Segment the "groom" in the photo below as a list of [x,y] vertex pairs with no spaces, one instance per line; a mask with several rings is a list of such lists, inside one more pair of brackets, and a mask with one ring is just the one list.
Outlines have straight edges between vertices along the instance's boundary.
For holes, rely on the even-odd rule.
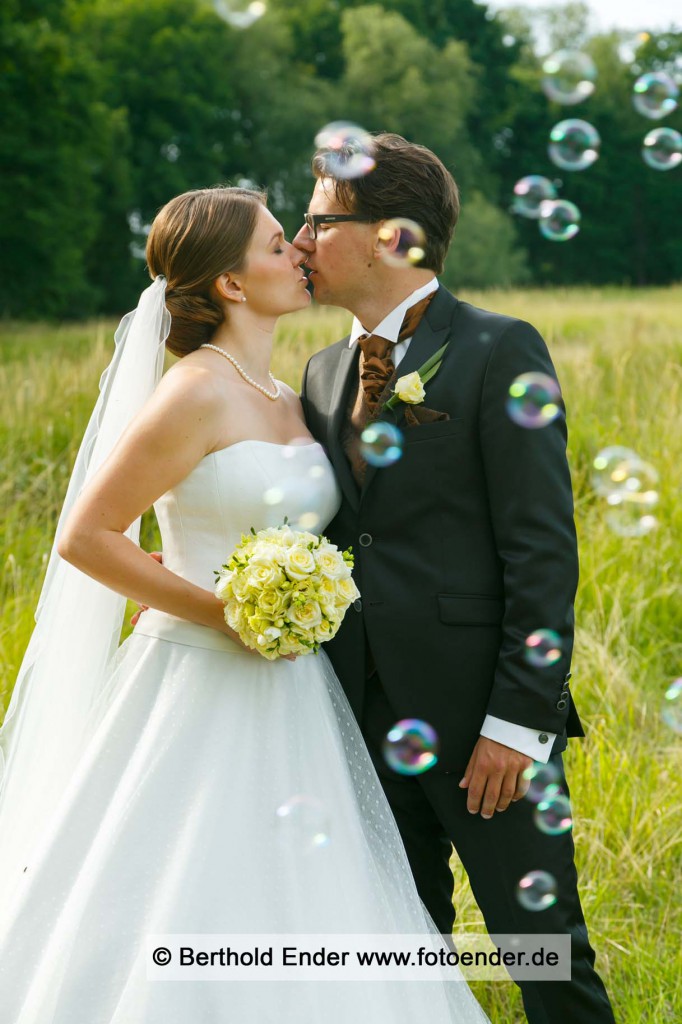
[[[561,774],[567,735],[584,735],[569,689],[578,565],[564,411],[541,430],[524,428],[507,415],[508,388],[518,375],[531,371],[556,377],[544,340],[530,324],[461,303],[437,283],[459,213],[458,188],[434,153],[389,133],[373,137],[375,169],[364,177],[348,179],[338,174],[339,157],[321,149],[312,160],[316,182],[305,224],[293,241],[305,253],[316,300],[354,313],[350,335],[312,357],[305,371],[302,399],[309,429],[326,446],[343,492],[342,506],[326,533],[341,549],[352,544],[361,595],[327,650],[359,722],[402,836],[419,892],[441,933],[451,933],[454,917],[449,859],[454,844],[491,933],[560,933],[572,936],[572,981],[520,983],[530,1024],[591,1024],[614,1021],[606,991],[596,972],[578,894],[571,832],[548,836],[535,827],[522,773],[534,761],[552,763]],[[439,737],[438,763],[430,771],[413,777],[394,773],[381,758],[382,741],[392,724],[403,718],[421,719],[433,726]],[[402,457],[383,469],[366,462],[358,444],[359,432],[375,419],[397,425],[404,438]],[[446,345],[439,370],[426,384],[423,402],[384,408],[397,379],[417,370]],[[557,879],[557,902],[541,912],[526,910],[515,897],[519,880],[538,869]],[[400,232],[382,229],[393,217],[414,220],[426,231],[425,255],[417,265],[385,260],[399,254]],[[552,629],[561,637],[561,658],[547,667],[535,667],[525,658],[525,639],[537,629]]]

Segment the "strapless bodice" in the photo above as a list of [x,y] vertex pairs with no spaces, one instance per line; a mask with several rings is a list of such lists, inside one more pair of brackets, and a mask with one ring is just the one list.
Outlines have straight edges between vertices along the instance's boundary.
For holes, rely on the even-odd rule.
[[[213,589],[216,571],[227,561],[244,533],[282,524],[286,518],[292,527],[321,533],[336,513],[341,501],[340,491],[322,446],[317,443],[284,445],[256,440],[245,440],[209,454],[179,483],[159,498],[154,507],[161,534],[164,565],[174,573],[206,589]],[[203,636],[211,646],[223,647],[232,643],[221,633],[151,610],[142,614],[135,632],[185,641],[182,637]]]

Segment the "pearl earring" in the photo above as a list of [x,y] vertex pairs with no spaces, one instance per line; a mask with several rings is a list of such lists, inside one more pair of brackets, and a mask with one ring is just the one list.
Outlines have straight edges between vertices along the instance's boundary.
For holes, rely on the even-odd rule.
[[242,296],[241,300],[242,302],[246,302],[247,300],[245,296]]

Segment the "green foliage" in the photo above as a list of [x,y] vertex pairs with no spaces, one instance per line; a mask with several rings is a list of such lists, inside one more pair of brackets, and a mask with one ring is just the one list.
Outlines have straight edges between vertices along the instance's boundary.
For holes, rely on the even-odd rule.
[[[144,228],[169,198],[188,189],[219,183],[252,183],[268,187],[271,206],[290,235],[299,228],[312,184],[309,164],[317,131],[331,120],[354,120],[370,130],[392,130],[434,149],[454,174],[465,198],[457,249],[448,264],[449,282],[524,282],[524,260],[535,283],[587,282],[662,283],[682,279],[682,251],[673,228],[682,214],[679,169],[665,173],[646,167],[640,153],[643,135],[660,122],[645,121],[631,106],[631,88],[637,74],[650,69],[675,69],[682,53],[682,33],[674,31],[644,38],[633,60],[625,55],[616,36],[589,38],[585,44],[597,61],[599,76],[595,95],[577,109],[550,104],[540,89],[540,63],[531,42],[537,23],[554,44],[582,44],[587,37],[584,3],[571,3],[530,15],[523,8],[496,15],[474,0],[382,0],[269,0],[267,14],[243,31],[221,20],[211,0],[7,0],[0,11],[0,169],[4,187],[0,197],[0,316],[61,318],[127,310],[145,283]],[[562,179],[561,193],[583,210],[581,233],[567,245],[543,240],[534,222],[518,220],[514,237],[506,216],[516,180],[532,172]],[[560,172],[548,160],[546,145],[551,125],[570,115],[593,121],[603,138],[601,159],[586,172]],[[679,110],[663,123],[682,129]]]
[[530,276],[524,252],[517,248],[517,240],[514,225],[508,215],[496,207],[477,191],[465,196],[461,214],[452,246],[449,252],[442,277],[443,283],[453,291],[458,291],[463,287],[486,288],[505,288],[530,281]]

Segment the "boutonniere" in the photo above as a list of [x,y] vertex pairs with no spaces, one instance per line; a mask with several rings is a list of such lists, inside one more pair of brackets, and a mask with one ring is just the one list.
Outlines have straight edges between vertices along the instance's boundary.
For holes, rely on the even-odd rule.
[[447,341],[432,357],[417,370],[399,378],[393,390],[393,396],[384,404],[383,409],[394,409],[401,402],[412,405],[420,404],[425,399],[425,384],[435,376],[440,368],[443,356],[449,344]]

